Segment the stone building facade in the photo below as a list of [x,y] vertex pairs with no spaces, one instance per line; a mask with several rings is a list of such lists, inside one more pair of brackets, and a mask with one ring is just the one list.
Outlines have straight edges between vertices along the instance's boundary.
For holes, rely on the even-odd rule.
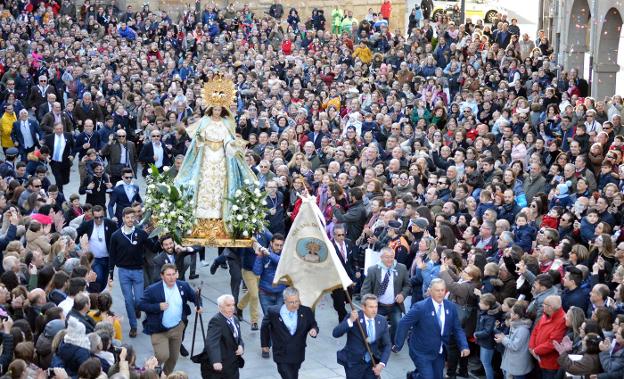
[[[585,78],[591,80],[591,95],[596,98],[613,95],[616,91],[616,85],[624,79],[618,60],[618,55],[622,64],[622,55],[620,48],[624,49],[624,35],[622,31],[624,8],[624,2],[620,0],[543,0],[543,25],[558,55],[558,59],[565,69],[577,68],[581,74],[586,68],[590,68],[591,78]],[[620,83],[619,88],[624,88],[624,83]],[[585,67],[588,62],[592,67]]]

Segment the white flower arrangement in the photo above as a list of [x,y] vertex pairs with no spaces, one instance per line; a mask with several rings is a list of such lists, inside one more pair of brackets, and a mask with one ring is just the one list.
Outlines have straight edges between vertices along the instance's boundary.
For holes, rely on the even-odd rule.
[[245,186],[235,191],[233,198],[226,199],[232,204],[229,218],[225,220],[228,224],[232,231],[232,238],[236,239],[243,238],[247,239],[264,229],[268,223],[265,218],[267,213],[266,201],[265,200],[266,194],[258,188],[259,183],[245,180]]
[[194,211],[192,205],[192,196],[183,188],[179,188],[173,184],[173,178],[169,175],[164,175],[159,173],[155,166],[151,166],[150,174],[146,179],[148,185],[144,204],[145,208],[144,221],[150,220],[155,223],[155,228],[149,236],[153,237],[165,234],[171,234],[177,243],[181,243],[184,236],[192,230],[195,222]]

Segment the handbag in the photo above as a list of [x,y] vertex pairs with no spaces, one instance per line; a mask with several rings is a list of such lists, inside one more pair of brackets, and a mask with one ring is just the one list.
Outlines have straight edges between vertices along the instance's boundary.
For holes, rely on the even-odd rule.
[[206,351],[205,350],[200,353],[191,357],[191,361],[194,363],[199,364],[208,359],[208,355]]

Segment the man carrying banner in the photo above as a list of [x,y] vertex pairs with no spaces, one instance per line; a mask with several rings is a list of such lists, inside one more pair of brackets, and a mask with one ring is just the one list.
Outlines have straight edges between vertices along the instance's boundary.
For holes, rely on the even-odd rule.
[[[387,321],[384,316],[378,315],[378,305],[377,296],[370,294],[365,294],[362,298],[362,311],[352,310],[351,315],[334,328],[332,334],[334,338],[338,338],[347,333],[347,341],[345,347],[337,353],[337,360],[340,365],[344,366],[347,379],[361,379],[378,378],[388,362],[391,349],[391,340]],[[363,330],[367,331],[364,336]]]
[[[341,263],[351,280],[356,281],[359,277],[359,272],[357,268],[355,254],[356,248],[350,240],[346,239],[346,227],[342,224],[336,224],[333,229],[333,235],[334,237],[333,244]],[[333,302],[333,306],[338,314],[338,322],[340,322],[347,316],[347,312],[345,309],[345,303],[348,303],[347,294],[344,289],[338,288],[332,291],[331,295]],[[350,297],[353,294],[352,287],[347,290]]]
[[299,291],[293,287],[287,287],[283,293],[284,304],[280,306],[270,306],[263,319],[261,329],[261,344],[263,352],[269,353],[270,342],[273,346],[273,358],[276,363],[282,379],[296,379],[301,365],[305,358],[306,339],[308,335],[316,339],[319,330],[312,310],[308,307],[301,305]]

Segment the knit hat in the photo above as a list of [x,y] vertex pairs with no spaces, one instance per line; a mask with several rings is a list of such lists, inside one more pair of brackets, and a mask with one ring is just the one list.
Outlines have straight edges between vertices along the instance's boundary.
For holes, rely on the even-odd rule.
[[422,217],[418,217],[414,222],[414,225],[418,226],[421,230],[427,230],[429,224],[427,219]]
[[70,316],[67,321],[67,326],[66,333],[64,339],[64,343],[70,344],[84,348],[90,351],[91,344],[86,334],[86,330],[84,324],[74,317]]
[[65,324],[63,320],[57,319],[53,320],[52,320],[46,324],[44,331],[44,335],[48,338],[52,339],[59,332],[65,328]]
[[557,196],[557,198],[563,198],[567,196],[568,196],[568,194],[569,188],[567,183],[562,183],[556,186],[559,193]]

